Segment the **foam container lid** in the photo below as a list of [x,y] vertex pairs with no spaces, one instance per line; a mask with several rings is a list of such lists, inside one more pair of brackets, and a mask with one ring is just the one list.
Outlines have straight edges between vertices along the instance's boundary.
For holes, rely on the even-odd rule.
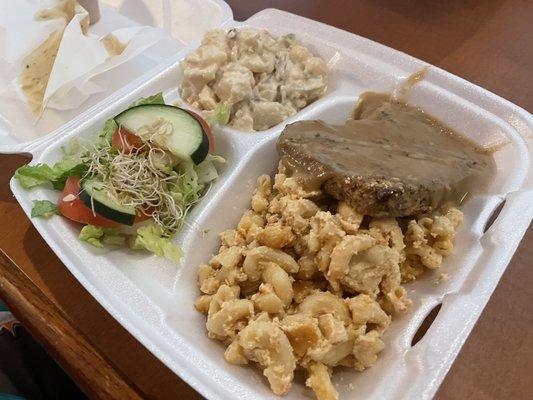
[[62,131],[70,129],[81,119],[87,118],[97,110],[100,102],[140,77],[154,75],[158,67],[192,42],[200,39],[206,31],[233,19],[230,7],[223,0],[144,0],[132,2],[125,2],[117,0],[100,0],[101,19],[89,28],[89,32],[100,36],[119,29],[142,26],[148,26],[162,29],[167,35],[167,39],[161,40],[155,45],[121,65],[91,79],[95,83],[107,90],[92,95],[76,109],[60,110],[46,108],[41,119],[34,122],[27,105],[21,101],[7,98],[0,99],[0,153],[12,153],[27,152],[30,146],[45,141]]
[[[329,89],[325,96],[282,123],[266,131],[250,133],[237,132],[227,127],[215,129],[217,153],[229,160],[216,182],[190,215],[188,224],[175,238],[186,254],[179,266],[167,260],[122,249],[109,251],[94,248],[78,241],[78,227],[62,218],[32,219],[33,224],[81,284],[135,337],[172,370],[208,399],[276,399],[259,369],[227,364],[223,357],[224,347],[206,336],[205,316],[195,310],[193,304],[197,295],[197,266],[218,251],[218,233],[236,225],[243,211],[248,208],[257,176],[275,172],[278,159],[275,147],[276,138],[286,124],[303,119],[322,119],[330,123],[342,123],[347,117],[363,91],[392,91],[402,80],[427,65],[422,61],[353,34],[282,11],[270,9],[260,12],[244,22],[227,21],[222,27],[243,26],[266,29],[277,35],[294,33],[301,42],[326,60],[331,69]],[[384,338],[386,345],[375,366],[360,374],[348,369],[337,369],[332,378],[343,399],[426,399],[434,395],[498,282],[531,221],[533,214],[533,175],[531,168],[533,118],[528,112],[487,91],[431,65],[426,78],[414,88],[409,98],[411,104],[419,106],[480,145],[502,145],[496,154],[497,174],[487,193],[472,199],[462,208],[466,218],[457,233],[454,252],[437,272],[427,272],[418,281],[405,285],[414,304],[410,311],[395,318]],[[45,140],[26,147],[33,156],[32,163],[55,161],[61,157],[60,148],[74,137],[93,137],[106,119],[118,113],[138,98],[164,90],[167,102],[179,99],[178,85],[182,77],[178,62],[199,43],[196,42],[160,66],[103,101]],[[43,188],[25,192],[16,181],[11,180],[12,191],[29,216],[33,199],[57,200],[57,192]],[[412,338],[429,312],[440,303],[441,309],[425,336],[412,347]],[[311,395],[298,374],[286,400]],[[491,214],[504,201],[503,208],[491,226],[485,229]],[[435,285],[439,273],[449,274],[449,280]]]

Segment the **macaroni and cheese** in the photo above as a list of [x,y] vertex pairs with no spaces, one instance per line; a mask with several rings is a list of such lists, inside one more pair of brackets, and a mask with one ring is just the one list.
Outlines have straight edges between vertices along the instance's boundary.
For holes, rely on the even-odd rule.
[[338,400],[338,394],[331,382],[332,370],[338,366],[350,367],[359,372],[372,366],[385,346],[382,337],[395,314],[406,310],[412,305],[402,284],[415,279],[426,269],[439,268],[443,258],[451,253],[456,228],[462,222],[462,212],[455,208],[406,221],[393,218],[369,218],[359,214],[345,202],[319,201],[321,192],[308,192],[294,177],[287,176],[285,168],[281,162],[273,182],[268,175],[259,176],[250,209],[244,213],[236,228],[221,232],[221,249],[208,263],[199,267],[198,280],[202,295],[196,300],[196,308],[207,315],[207,331],[210,338],[223,342],[227,347],[224,355],[227,362],[242,365],[256,363],[262,368],[273,392],[281,396],[290,389],[296,367],[305,370],[307,375],[306,385],[312,389],[319,400]]

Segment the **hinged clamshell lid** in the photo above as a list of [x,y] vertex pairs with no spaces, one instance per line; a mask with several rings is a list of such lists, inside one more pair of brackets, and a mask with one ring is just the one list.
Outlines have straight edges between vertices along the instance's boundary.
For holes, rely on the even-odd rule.
[[[100,0],[101,18],[89,28],[91,33],[101,36],[117,29],[140,26],[149,26],[162,29],[168,38],[158,42],[122,64],[91,79],[106,90],[93,94],[77,108],[62,110],[46,108],[41,118],[35,122],[26,104],[19,100],[4,97],[0,98],[0,153],[14,153],[31,152],[32,148],[73,127],[80,118],[98,111],[106,99],[143,76],[151,76],[167,61],[190,44],[201,39],[206,30],[218,27],[234,18],[229,6],[223,0],[144,0],[132,2],[125,2],[113,0]],[[0,63],[0,75],[4,66]]]

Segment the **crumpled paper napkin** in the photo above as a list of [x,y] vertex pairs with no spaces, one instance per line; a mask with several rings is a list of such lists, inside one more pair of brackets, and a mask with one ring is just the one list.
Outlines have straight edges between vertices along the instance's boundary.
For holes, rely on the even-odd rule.
[[[26,103],[37,121],[46,107],[62,110],[78,108],[92,94],[106,90],[90,80],[124,63],[166,37],[162,30],[151,27],[134,27],[119,29],[102,36],[93,35],[88,30],[88,13],[74,0],[0,0],[0,89],[0,97],[7,97],[20,100]],[[46,62],[56,48],[58,52],[53,61]]]

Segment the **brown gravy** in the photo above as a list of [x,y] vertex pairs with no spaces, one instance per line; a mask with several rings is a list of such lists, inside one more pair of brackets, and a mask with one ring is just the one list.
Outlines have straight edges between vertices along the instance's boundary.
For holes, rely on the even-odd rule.
[[110,57],[120,55],[124,51],[128,44],[120,42],[116,36],[112,34],[107,35],[101,39],[101,41],[106,49]]
[[321,121],[302,121],[287,126],[278,139],[278,150],[283,164],[310,189],[321,188],[337,199],[348,201],[360,212],[376,216],[404,216],[428,212],[450,202],[459,205],[468,195],[481,191],[495,174],[495,162],[490,154],[421,110],[395,100],[388,94],[367,92],[362,94],[353,115],[344,125],[329,125]]

